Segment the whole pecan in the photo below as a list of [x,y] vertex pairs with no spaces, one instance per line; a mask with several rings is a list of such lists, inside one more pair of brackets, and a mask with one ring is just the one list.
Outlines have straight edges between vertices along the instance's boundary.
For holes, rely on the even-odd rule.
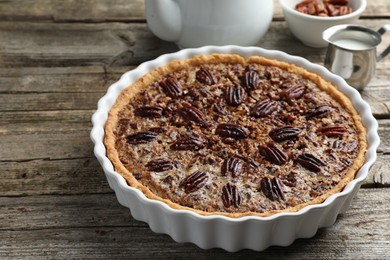
[[218,125],[215,131],[215,133],[222,137],[228,137],[236,139],[242,139],[248,137],[249,133],[249,130],[242,126],[236,124],[224,123]]
[[188,137],[190,138],[180,138],[175,141],[170,147],[173,150],[181,151],[186,150],[198,150],[204,147],[204,143],[198,139],[193,137]]
[[172,161],[165,159],[154,159],[156,160],[149,161],[146,165],[149,171],[157,172],[161,172],[169,170],[173,168],[173,164]]
[[247,96],[244,88],[241,86],[237,84],[233,84],[235,85],[230,85],[226,87],[224,94],[227,104],[231,106],[238,106],[242,103],[243,103]]
[[279,104],[277,101],[273,101],[268,98],[258,102],[250,111],[250,115],[258,118],[265,117],[278,110],[279,108]]
[[228,208],[232,206],[236,207],[237,208],[241,205],[242,199],[242,198],[236,186],[229,183],[227,183],[222,189],[222,201],[225,207]]
[[287,155],[283,152],[281,148],[272,143],[269,143],[268,145],[260,147],[260,154],[264,156],[265,159],[272,163],[277,165],[281,165],[285,164],[288,160],[289,159]]
[[245,161],[241,158],[237,156],[232,156],[224,160],[221,169],[221,175],[224,176],[231,175],[232,177],[236,177],[240,175],[244,172],[244,169]]
[[150,142],[156,139],[158,134],[156,132],[148,131],[144,131],[142,132],[138,132],[130,135],[126,138],[128,143],[131,144],[142,144]]
[[265,177],[261,180],[260,185],[260,189],[264,194],[266,197],[273,201],[279,201],[284,200],[283,187],[281,180],[277,177],[271,178]]
[[306,88],[302,85],[293,85],[281,91],[280,94],[281,97],[288,100],[292,99],[296,99],[301,97],[304,93]]
[[191,193],[196,191],[203,187],[206,183],[209,177],[208,176],[206,171],[201,171],[199,170],[189,175],[179,183],[179,188],[183,188],[186,193]]
[[330,125],[332,126],[327,126],[319,128],[318,128],[317,132],[328,137],[342,137],[345,132],[346,134],[347,130],[345,127],[338,125]]
[[283,127],[279,127],[272,129],[269,133],[269,135],[274,141],[279,142],[296,138],[301,132],[301,130],[297,128],[290,126],[281,126]]
[[249,91],[253,90],[258,87],[260,78],[259,74],[256,71],[252,70],[248,70],[246,71],[245,71],[242,82],[245,89],[245,90],[249,92]]
[[330,107],[327,105],[321,105],[310,109],[306,112],[306,119],[311,120],[309,119],[317,118],[321,118],[326,116],[330,114],[332,111],[331,107]]
[[160,86],[161,86],[165,94],[173,98],[175,98],[180,97],[183,93],[181,84],[174,78],[172,77],[167,77],[164,81],[160,82]]
[[153,118],[160,117],[162,116],[163,108],[158,106],[141,106],[143,107],[139,107],[134,110],[134,113],[136,116],[143,117]]
[[181,107],[178,111],[179,113],[183,118],[187,120],[192,121],[201,125],[206,125],[207,123],[205,117],[205,116],[202,111],[186,102],[181,103]]
[[318,172],[321,170],[321,166],[325,166],[327,165],[325,162],[311,154],[305,153],[304,153],[299,156],[298,155],[297,162],[300,164],[305,168],[313,172]]
[[200,68],[196,73],[196,79],[200,82],[209,85],[213,85],[217,83],[217,79],[211,71],[205,68]]

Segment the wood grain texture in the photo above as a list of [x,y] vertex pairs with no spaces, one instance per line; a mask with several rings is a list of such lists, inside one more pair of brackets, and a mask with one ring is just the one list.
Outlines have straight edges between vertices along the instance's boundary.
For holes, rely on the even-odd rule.
[[[145,20],[144,7],[144,2],[141,0],[117,0],[114,5],[113,2],[108,0],[98,0],[100,1],[86,0],[81,1],[74,0],[60,1],[40,0],[30,1],[16,0],[10,1],[2,0],[0,3],[0,20],[11,21],[40,20],[38,21],[47,20],[57,22],[87,22],[91,23],[106,22],[131,22]],[[366,9],[362,15],[362,19],[374,17],[390,17],[390,8],[385,0],[379,1],[369,1]],[[274,20],[278,20],[283,19],[283,13],[278,0],[272,0],[274,5]]]
[[[162,41],[155,37],[144,23],[109,23],[96,24],[76,23],[66,23],[56,24],[45,22],[39,23],[17,22],[1,22],[0,27],[0,38],[8,40],[0,42],[0,67],[62,67],[99,65],[104,67],[123,66],[135,66],[142,62],[153,59],[162,54],[177,51],[178,47],[171,43]],[[266,35],[259,42],[257,46],[269,49],[275,49],[306,58],[311,61],[317,63],[323,62],[326,49],[319,49],[307,47],[293,37],[285,21],[273,23]],[[387,22],[382,19],[375,20],[360,20],[359,23],[374,29],[378,28]],[[377,64],[379,70],[386,65],[382,62]]]
[[[73,194],[107,192],[104,176],[101,169],[93,155],[93,145],[89,137],[91,126],[89,119],[92,111],[69,111],[54,114],[58,116],[62,116],[64,120],[53,120],[53,114],[46,112],[45,114],[51,117],[44,121],[37,120],[43,117],[42,113],[38,116],[33,113],[25,112],[21,118],[26,118],[23,122],[0,125],[0,146],[7,148],[0,150],[0,175],[0,195],[11,196],[45,194]],[[389,156],[390,142],[390,133],[389,120],[379,120],[380,125],[379,134],[382,140],[378,155],[378,161],[371,170],[363,186],[390,186]]]
[[60,1],[42,0],[27,1],[23,0],[16,0],[10,1],[2,0],[0,3],[0,20],[13,21],[21,21],[30,20],[37,21],[48,20],[57,22],[66,21],[99,22],[122,21],[132,21],[142,19],[144,19],[144,4],[142,0],[116,0],[114,4],[111,0],[101,0],[97,1],[93,0],[85,0],[81,1],[75,0]]
[[[160,40],[151,33],[146,24],[143,0],[78,0],[55,1],[49,0],[0,0],[0,242],[0,259],[85,259],[151,259],[155,258],[180,259],[214,258],[219,259],[250,259],[255,258],[278,259],[390,259],[390,154],[390,100],[389,81],[390,61],[389,57],[378,63],[376,76],[361,94],[371,107],[373,115],[378,119],[381,144],[378,150],[378,159],[354,201],[350,210],[340,216],[333,227],[319,230],[313,239],[298,239],[290,247],[272,247],[261,253],[245,250],[232,254],[219,249],[203,250],[192,244],[178,244],[166,235],[153,233],[145,223],[135,221],[130,215],[128,209],[120,206],[113,192],[109,187],[101,167],[93,154],[93,145],[90,139],[91,119],[100,97],[104,95],[109,85],[115,82],[125,72],[160,55],[179,50],[174,44]],[[306,58],[313,63],[322,64],[326,50],[306,47],[292,36],[284,19],[278,0],[273,0],[275,5],[274,20],[267,34],[257,45],[268,49],[276,49]],[[369,1],[359,23],[374,29],[390,22],[390,6],[387,0]],[[378,49],[379,53],[388,45],[390,38],[387,33]]]
[[[192,244],[180,244],[173,241],[169,236],[153,233],[145,223],[139,222],[131,218],[128,210],[118,204],[113,194],[68,196],[34,196],[26,198],[21,202],[19,198],[0,197],[0,216],[7,216],[0,228],[0,257],[9,258],[22,257],[89,258],[125,258],[136,259],[163,256],[174,258],[198,259],[204,257],[230,259],[246,259],[251,257],[277,259],[336,259],[385,259],[390,257],[390,231],[388,227],[390,223],[390,189],[361,189],[354,200],[350,209],[345,213],[339,216],[338,220],[332,227],[319,230],[314,238],[297,240],[290,247],[272,247],[260,253],[249,250],[243,250],[233,254],[217,249],[213,249],[205,251]],[[371,207],[372,202],[376,204],[375,211]],[[82,207],[83,213],[79,214]]]

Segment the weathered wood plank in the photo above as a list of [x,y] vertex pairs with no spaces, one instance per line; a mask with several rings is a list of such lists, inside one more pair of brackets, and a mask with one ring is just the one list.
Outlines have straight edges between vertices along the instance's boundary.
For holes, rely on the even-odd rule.
[[390,187],[390,154],[379,154],[378,159],[370,171],[370,173],[363,185],[364,186],[381,186]]
[[[104,95],[109,85],[118,80],[123,73],[134,68],[134,66],[114,66],[110,67],[94,66],[87,66],[83,67],[62,67],[40,68],[29,67],[19,68],[0,68],[0,92],[1,94],[0,111],[42,110],[69,109],[95,109],[98,99]],[[370,104],[374,116],[378,118],[390,118],[390,92],[388,86],[388,72],[390,69],[390,59],[388,58],[378,64],[376,76],[370,83],[362,93],[363,98]],[[321,64],[316,57],[315,63]]]
[[[3,147],[0,151],[0,157],[2,161],[15,161],[41,159],[49,159],[53,160],[75,158],[81,158],[90,157],[92,153],[93,147],[92,143],[89,138],[90,129],[84,126],[82,130],[80,125],[75,124],[72,126],[65,126],[58,124],[58,128],[50,128],[45,130],[45,133],[40,127],[36,127],[29,133],[25,133],[23,134],[19,132],[5,136],[3,134],[0,139],[0,147]],[[40,131],[40,134],[36,133],[35,131]]]
[[[4,112],[0,114],[0,128],[1,144],[7,146],[12,146],[7,144],[12,142],[12,140],[23,142],[28,147],[33,147],[35,142],[46,142],[42,140],[58,139],[61,145],[65,145],[65,143],[73,141],[73,137],[77,136],[83,139],[89,139],[89,134],[92,124],[89,122],[94,110],[77,110],[75,111],[43,111],[42,113],[38,111],[28,112],[30,111],[18,112]],[[381,143],[378,152],[386,154],[390,154],[390,120],[378,120],[379,124],[378,131],[381,139]],[[29,159],[22,156],[23,152],[21,150],[27,147],[15,146],[15,154],[12,154],[15,160],[24,160]],[[1,160],[9,160],[5,153],[0,155]],[[76,153],[76,158],[82,157],[86,157],[86,154]],[[37,158],[50,158],[50,151],[43,156]],[[43,143],[42,149],[47,150],[49,143],[46,147]],[[54,158],[52,159],[63,159],[68,157]],[[61,142],[60,136],[64,136]],[[15,117],[15,121],[13,121],[12,117]],[[7,153],[12,153],[12,151],[7,151]],[[21,157],[16,155],[21,153]],[[36,152],[39,149],[34,148]],[[32,159],[37,157],[32,157]]]
[[[361,189],[354,200],[351,208],[344,214],[340,215],[335,225],[329,228],[320,230],[314,238],[308,239],[300,239],[288,247],[272,247],[261,253],[245,250],[232,254],[219,249],[215,249],[204,251],[191,244],[178,244],[166,235],[152,233],[146,225],[131,218],[128,210],[117,203],[114,194],[69,196],[44,196],[28,197],[23,199],[15,198],[0,197],[0,215],[3,219],[0,231],[0,257],[7,258],[26,257],[85,258],[130,258],[134,259],[160,257],[197,259],[201,256],[216,258],[231,259],[254,257],[278,259],[282,256],[286,259],[348,259],[352,258],[361,259],[385,259],[390,257],[390,232],[388,228],[390,221],[390,189]],[[376,205],[374,212],[372,205]]]
[[37,93],[33,95],[29,94],[0,94],[0,111],[8,111],[43,110],[88,110],[96,106],[99,99],[104,94],[97,92],[91,92],[85,95],[78,93]]
[[[179,50],[174,44],[157,39],[149,30],[146,24],[142,23],[125,24],[121,23],[101,24],[67,23],[55,24],[51,23],[1,22],[0,27],[0,38],[8,40],[0,42],[0,67],[37,67],[41,66],[60,67],[96,65],[113,66],[122,66],[137,65],[142,62],[153,59],[161,54],[173,52]],[[324,59],[325,49],[319,49],[306,47],[292,36],[288,29],[287,24],[283,22],[273,22],[269,31],[257,45],[269,49],[277,49],[295,55],[304,57],[313,62],[322,63]],[[375,29],[386,23],[386,20],[363,20],[358,22]],[[379,68],[384,65],[386,61],[377,64]]]
[[[98,162],[93,156],[91,151],[88,151],[88,157],[83,158],[63,159],[52,160],[48,159],[32,159],[28,161],[20,161],[14,160],[10,161],[0,162],[0,178],[2,181],[0,184],[0,196],[14,196],[31,195],[54,194],[72,194],[103,193],[110,192],[108,185],[103,172]],[[377,186],[386,187],[390,187],[390,172],[389,167],[390,155],[379,154],[378,160],[370,171],[370,173],[362,187],[373,187]]]
[[[30,155],[31,159],[23,161],[16,158],[12,158],[7,161],[0,162],[0,178],[2,181],[0,184],[0,196],[14,196],[29,195],[52,194],[73,194],[110,192],[102,170],[92,153],[92,143],[85,137],[87,143],[83,144],[89,148],[84,150],[78,143],[70,144],[63,144],[50,149],[50,143],[43,148],[39,147],[35,157]],[[389,166],[390,156],[387,154],[378,154],[378,160],[371,170],[368,177],[362,187],[368,187],[379,186],[390,187],[390,175]],[[33,159],[40,155],[55,157],[69,157],[69,159],[58,159],[42,158]],[[22,145],[32,152],[36,149],[29,149],[29,144]],[[74,158],[76,156],[82,154],[87,157]],[[78,151],[71,155],[67,150]],[[30,154],[25,152],[24,155],[27,156]],[[18,149],[13,150],[22,150],[20,146]],[[44,155],[42,150],[47,151]]]
[[28,161],[22,161],[0,162],[0,180],[0,196],[21,196],[63,194],[79,194],[102,193],[112,192],[108,185],[102,169],[95,158],[83,158],[64,160],[37,159]]
[[[390,149],[390,116],[388,83],[389,58],[379,63],[377,76],[362,94],[371,106],[380,124],[379,132],[382,139],[377,161],[349,211],[341,216],[333,227],[321,230],[313,239],[298,240],[292,246],[285,248],[273,247],[261,253],[244,250],[235,254],[230,254],[218,249],[204,251],[191,244],[177,244],[165,235],[154,234],[147,225],[131,218],[128,209],[120,206],[106,181],[102,169],[93,155],[93,145],[89,137],[91,125],[90,118],[96,107],[97,100],[104,94],[108,86],[119,78],[121,74],[142,62],[179,49],[174,44],[158,40],[145,25],[143,0],[52,1],[48,0],[24,1],[0,1],[0,108],[0,258],[10,259],[27,258],[98,258],[109,259],[116,258],[191,258],[198,259],[204,257],[234,259],[238,258],[303,259],[352,259],[390,259],[390,207],[388,202],[390,198]],[[275,4],[274,22],[265,37],[258,45],[270,49],[278,49],[291,54],[305,57],[313,62],[322,64],[326,49],[313,49],[304,46],[292,37],[285,22],[277,0],[273,0]],[[370,1],[360,23],[375,29],[389,21],[390,7],[388,0]],[[385,37],[384,42],[388,43],[390,35]]]
[[143,61],[148,60],[162,54],[178,50],[178,48],[172,43],[165,42],[156,38],[147,28],[146,24],[140,23],[130,24],[112,23],[96,24],[74,23],[52,23],[2,22],[0,25],[0,38],[8,41],[0,41],[0,67],[28,67],[51,66],[71,66],[102,65],[114,66],[123,65],[137,65]]
[[[10,112],[0,113],[0,146],[4,149],[0,149],[0,180],[0,195],[9,196],[17,196],[25,194],[39,194],[72,193],[77,194],[85,192],[107,192],[107,186],[103,187],[105,180],[101,169],[93,155],[93,145],[89,137],[91,126],[90,120],[93,110],[76,110],[76,111]],[[390,120],[379,120],[379,134],[382,140],[379,150],[378,161],[372,169],[364,185],[369,186],[390,186],[389,156],[390,152]],[[82,179],[88,179],[88,182],[78,183]]]
[[16,21],[37,20],[51,20],[56,22],[63,21],[103,22],[108,21],[131,21],[144,19],[144,4],[142,0],[118,0],[114,2],[107,0],[86,0],[80,1],[74,0],[58,1],[44,0],[24,1],[22,0],[8,1],[0,1],[0,20]]
[[[73,123],[77,122],[78,124],[85,125],[85,123],[89,124],[91,120],[91,116],[94,110],[89,111],[87,110],[58,110],[54,111],[18,111],[4,112],[0,113],[0,117],[1,125],[8,125],[8,128],[2,128],[0,135],[10,131],[21,131],[26,134],[29,131],[25,129],[32,129],[30,128],[41,129],[39,125],[43,123],[52,122],[60,122],[63,124]],[[26,125],[23,127],[19,126]]]
[[390,114],[390,94],[388,78],[388,72],[390,68],[390,59],[387,59],[388,61],[382,63],[378,63],[377,72],[375,77],[371,81],[368,85],[361,93],[362,97],[370,106],[372,110],[372,114],[377,118],[389,118]]
[[[145,19],[144,10],[144,2],[141,0],[133,0],[129,1],[123,0],[113,2],[108,0],[101,0],[97,1],[87,0],[79,2],[74,0],[60,1],[41,0],[29,1],[18,0],[8,1],[3,1],[0,1],[0,20],[9,21],[15,21],[38,20],[44,21],[46,20],[58,22],[68,21],[99,22],[110,22],[114,21],[127,22],[139,21]],[[390,10],[389,6],[385,0],[368,1],[366,10],[362,13],[362,18],[381,17],[386,17],[390,16]],[[283,15],[281,7],[278,0],[273,0],[274,4],[274,19],[277,20],[283,19]]]
[[106,92],[108,86],[118,80],[123,73],[134,68],[129,66],[118,67],[96,66],[87,66],[79,67],[52,67],[48,68],[40,67],[27,67],[5,68],[0,68],[0,94],[13,94],[18,93],[27,94],[29,93],[33,95],[37,93],[78,93],[81,95],[89,95],[88,93]]

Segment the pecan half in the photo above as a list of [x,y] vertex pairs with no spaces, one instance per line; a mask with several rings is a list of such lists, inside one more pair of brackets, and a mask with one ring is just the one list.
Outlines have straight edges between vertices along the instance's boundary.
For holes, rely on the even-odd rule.
[[277,165],[281,165],[285,164],[288,160],[289,159],[287,155],[282,151],[282,149],[274,144],[270,143],[270,144],[260,147],[260,154],[264,156],[265,159],[272,163]]
[[245,90],[249,92],[249,91],[253,90],[258,87],[259,83],[260,76],[259,75],[256,71],[250,70],[246,70],[248,71],[245,71],[242,82],[245,89]]
[[179,113],[184,119],[195,122],[201,125],[206,125],[207,123],[205,119],[205,116],[202,111],[186,102],[181,103],[181,107],[178,111]]
[[333,125],[331,126],[327,126],[319,128],[319,129],[316,131],[322,135],[329,137],[342,137],[345,132],[346,134],[347,130],[345,127],[337,125]]
[[352,12],[352,8],[348,6],[340,6],[339,9],[339,16],[345,15],[350,13]]
[[265,177],[261,180],[260,185],[260,189],[264,194],[266,197],[273,201],[279,201],[284,200],[283,187],[281,180],[277,177],[271,178]]
[[217,83],[217,80],[213,73],[209,70],[205,68],[200,68],[196,73],[196,79],[200,82],[208,85],[212,85]]
[[226,101],[230,106],[239,106],[246,98],[246,94],[245,89],[241,86],[237,84],[233,85],[230,85],[226,87],[224,94]]
[[281,126],[283,127],[279,127],[272,129],[269,133],[269,135],[274,141],[279,142],[296,138],[301,132],[301,130],[297,128],[290,126]]
[[241,205],[242,199],[242,198],[236,186],[229,183],[222,187],[222,201],[225,207],[228,208],[232,206],[236,207],[237,208]]
[[180,138],[175,141],[170,147],[173,150],[181,151],[186,150],[198,150],[204,147],[204,143],[198,139],[193,137],[189,137],[191,138]]
[[227,114],[225,110],[222,102],[224,102],[220,99],[218,100],[214,103],[212,107],[213,107],[213,110],[216,114],[221,115],[225,115]]
[[291,86],[281,91],[280,94],[281,97],[287,100],[300,98],[304,93],[306,88],[302,85],[293,85],[295,86]]
[[298,156],[297,161],[300,164],[305,168],[313,172],[318,172],[321,170],[321,166],[325,166],[327,165],[325,162],[311,154],[305,153],[301,154],[303,155]]
[[218,125],[215,131],[215,133],[222,137],[232,138],[237,139],[242,139],[248,137],[249,133],[249,130],[242,126],[236,124],[224,123]]
[[154,106],[141,106],[143,107],[139,107],[134,110],[134,114],[137,116],[142,117],[154,118],[161,117],[162,115],[163,109],[162,107]]
[[317,118],[321,118],[326,116],[330,114],[332,111],[331,107],[330,107],[327,105],[321,105],[319,106],[318,106],[308,110],[306,113],[306,119],[311,120],[309,119]]
[[127,142],[130,144],[142,144],[150,142],[156,139],[157,138],[157,134],[156,132],[148,131],[144,131],[142,132],[138,132],[127,136]]
[[169,170],[173,168],[173,164],[172,161],[165,159],[157,159],[150,161],[145,165],[148,169],[150,171],[157,172],[161,172]]
[[186,193],[191,193],[196,191],[203,187],[206,183],[209,177],[208,176],[206,171],[202,171],[198,170],[200,171],[195,171],[195,172],[189,175],[179,183],[179,188],[183,188]]
[[170,77],[167,77],[164,81],[160,82],[160,86],[161,86],[165,94],[171,97],[171,98],[175,98],[180,97],[183,93],[181,84],[174,78]]
[[231,156],[224,161],[221,168],[221,175],[224,176],[231,175],[232,177],[236,177],[240,175],[244,172],[244,169],[245,161],[241,158],[237,156]]
[[271,101],[271,100],[267,98],[257,103],[250,111],[250,115],[258,118],[265,117],[278,110],[279,108],[279,103],[276,101]]

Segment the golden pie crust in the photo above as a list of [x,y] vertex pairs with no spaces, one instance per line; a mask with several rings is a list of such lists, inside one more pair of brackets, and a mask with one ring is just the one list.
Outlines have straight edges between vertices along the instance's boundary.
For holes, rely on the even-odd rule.
[[[292,64],[259,56],[252,56],[246,59],[238,55],[232,54],[213,54],[209,55],[201,55],[185,60],[175,60],[164,66],[155,69],[149,72],[123,91],[118,97],[115,103],[111,109],[106,124],[104,141],[107,151],[107,155],[113,164],[116,172],[123,176],[129,185],[143,192],[148,198],[161,201],[176,209],[183,209],[190,210],[202,215],[222,215],[235,218],[245,216],[268,216],[280,212],[295,212],[308,205],[321,203],[327,198],[333,194],[341,191],[350,181],[354,179],[356,173],[363,164],[365,159],[364,158],[367,147],[366,135],[366,131],[357,112],[348,97],[339,91],[338,88],[318,75],[305,69]],[[211,175],[221,175],[221,172],[215,172],[223,166],[221,166],[226,158],[217,159],[216,151],[212,151],[214,155],[213,159],[206,163],[214,164],[214,166],[199,166],[198,170],[202,169],[207,172],[208,176],[207,183],[199,189],[208,189],[209,194],[219,194],[226,197],[217,202],[218,198],[214,197],[210,201],[210,206],[201,205],[197,205],[197,200],[200,204],[207,200],[207,191],[196,197],[197,190],[187,190],[189,194],[183,191],[183,182],[175,179],[177,177],[174,172],[184,168],[173,166],[169,169],[171,177],[177,181],[173,181],[173,186],[167,186],[156,184],[155,180],[160,173],[154,174],[147,173],[148,171],[142,158],[136,158],[137,153],[132,150],[134,146],[149,147],[143,153],[142,157],[147,157],[146,152],[161,149],[156,147],[160,144],[155,140],[140,145],[128,144],[123,144],[118,140],[129,134],[132,131],[136,132],[142,131],[146,121],[150,121],[152,126],[156,126],[160,119],[137,118],[133,112],[138,101],[132,101],[138,99],[144,102],[147,98],[140,98],[141,95],[147,97],[148,90],[152,88],[163,96],[165,91],[161,87],[161,82],[169,76],[175,77],[175,75],[180,75],[181,84],[185,89],[182,95],[188,95],[190,88],[195,86],[185,86],[184,75],[189,82],[188,74],[193,74],[201,68],[209,65],[212,67],[222,68],[226,65],[229,69],[220,73],[225,73],[224,79],[226,80],[230,77],[235,77],[233,73],[244,73],[245,69],[248,70],[248,66],[254,66],[258,69],[260,68],[266,71],[270,68],[283,74],[290,75],[294,75],[299,78],[296,82],[305,82],[306,86],[305,91],[309,93],[309,89],[314,91],[312,94],[304,94],[308,96],[323,95],[318,99],[328,98],[336,102],[340,106],[335,108],[334,115],[330,119],[318,118],[310,119],[310,122],[319,122],[326,125],[333,117],[337,118],[337,113],[343,113],[342,118],[347,114],[349,122],[348,130],[336,128],[336,133],[331,132],[329,136],[325,136],[317,137],[329,146],[326,150],[322,150],[317,156],[322,156],[321,160],[332,158],[331,151],[326,158],[324,151],[332,150],[336,143],[343,143],[342,139],[355,140],[356,145],[352,147],[353,159],[349,158],[349,164],[347,168],[342,170],[343,175],[340,180],[335,181],[324,193],[319,192],[324,186],[315,190],[312,186],[310,192],[304,191],[307,194],[313,195],[302,195],[302,197],[307,196],[306,200],[297,202],[299,195],[299,189],[305,190],[304,186],[306,181],[308,186],[310,186],[309,181],[318,176],[318,172],[302,167],[305,163],[300,164],[295,153],[302,153],[307,149],[311,149],[308,153],[317,154],[315,148],[301,148],[304,150],[297,150],[298,145],[294,144],[296,139],[275,142],[277,146],[287,155],[288,159],[287,163],[282,160],[286,166],[281,166],[274,164],[279,162],[272,157],[271,160],[264,160],[265,152],[252,153],[253,158],[258,159],[255,170],[251,169],[249,174],[246,173],[248,164],[247,158],[241,158],[243,163],[245,160],[244,172],[241,171],[241,175],[251,175],[240,180],[241,177],[234,178],[231,176],[222,176],[232,181],[232,185],[240,188],[238,198],[235,190],[230,187],[223,192],[222,184],[216,184],[213,188],[213,183],[223,178],[219,176],[215,180]],[[228,109],[230,114],[234,112],[241,114],[246,111],[248,112],[248,107],[252,107],[262,99],[261,95],[268,95],[264,89],[259,96],[252,99],[250,94],[247,93],[245,100],[249,100],[250,104],[246,105],[245,101],[241,104],[232,106],[226,103],[226,92],[222,91],[213,92],[213,99],[218,93],[218,97]],[[305,146],[315,134],[310,129],[306,129],[302,124],[305,119],[302,115],[299,120],[298,128],[300,129],[299,137],[303,140],[301,146]],[[274,98],[276,94],[281,94],[285,88],[282,83],[277,81],[273,82],[272,76],[268,75],[267,81],[268,87],[273,88],[274,94],[269,94],[267,98]],[[202,132],[204,127],[197,122],[188,122],[183,126],[168,126],[165,120],[163,125],[174,131],[173,129],[183,127],[190,132],[189,128],[194,128],[194,134],[198,131]],[[202,155],[195,154],[195,151],[171,151],[168,145],[164,149],[170,151],[164,151],[162,154],[171,156],[174,161],[176,157],[175,153],[185,154],[190,152],[192,157],[202,159]],[[220,145],[229,151],[233,151],[240,159],[240,152],[242,148],[235,150],[229,150],[232,145],[232,138],[224,138],[223,141],[216,141]],[[256,174],[261,174],[268,177],[268,183],[272,185],[268,187],[268,197],[266,194],[267,188],[260,188],[260,179],[256,179]],[[120,133],[119,124],[127,118],[130,123],[134,120],[137,124],[125,130],[126,134]],[[242,124],[253,124],[246,121],[254,120],[258,126],[265,120],[264,117],[260,118],[255,118],[245,114],[243,121],[238,121]],[[211,133],[215,134],[215,128],[219,124],[225,123],[229,120],[239,117],[230,115],[229,118],[221,119],[225,122],[215,122],[208,127],[214,128],[208,131],[209,135]],[[288,187],[289,183],[292,174],[294,180],[300,182],[301,188]],[[186,170],[182,170],[178,174],[183,178],[195,170],[188,166]],[[290,107],[290,102],[295,97],[286,95],[290,100],[278,100],[278,102],[283,102],[287,106],[278,109],[282,110],[286,107]],[[268,140],[260,145],[254,144],[256,149],[266,146],[274,140],[268,138],[268,132],[266,132]],[[256,199],[263,201],[253,206],[247,206],[251,203],[252,196],[261,196]],[[321,178],[332,176],[337,173],[333,172],[330,173],[325,170],[321,169]],[[288,120],[286,111],[282,111],[284,117],[277,117],[279,123],[283,125],[280,120]],[[201,149],[204,157],[211,153],[206,146]],[[179,162],[184,163],[183,159],[189,161],[189,156],[177,156]],[[269,118],[267,122],[271,122],[278,112],[275,112],[267,116]],[[277,177],[283,180],[276,184],[270,180]],[[240,183],[247,182],[251,178],[255,179],[256,184]],[[295,176],[301,176],[300,170],[310,177],[300,177],[296,178]],[[237,140],[233,138],[233,143],[239,143],[244,139],[238,138]],[[152,180],[142,181],[143,176],[149,176]],[[203,109],[199,109],[206,115],[211,110]],[[294,192],[293,197],[288,197],[288,191]],[[179,99],[182,97],[174,98],[168,97],[169,102],[175,99]],[[171,145],[173,139],[180,138],[176,135],[169,141]],[[295,149],[287,151],[290,144]],[[282,175],[282,171],[289,171],[287,175]],[[253,190],[253,184],[259,187],[257,190]],[[315,160],[315,166],[323,167],[321,163],[316,164]],[[252,190],[246,193],[245,186]],[[217,84],[219,88],[224,88],[223,84]],[[242,204],[245,209],[243,211],[239,210]],[[280,89],[275,88],[271,85],[276,84]],[[175,117],[182,118],[173,111]],[[338,157],[330,160],[339,161]],[[143,172],[139,176],[135,172]],[[179,101],[174,104],[181,106]],[[151,97],[152,102],[158,102]],[[128,159],[122,159],[127,154]],[[181,198],[173,199],[176,195]],[[247,146],[251,142],[245,141]],[[321,136],[316,132],[315,136]],[[253,140],[259,140],[255,136]],[[286,179],[282,176],[290,176]],[[216,188],[218,191],[211,191]],[[288,82],[288,78],[283,80]],[[195,105],[195,101],[190,105]],[[332,146],[328,142],[333,142]],[[161,158],[158,154],[156,158]],[[206,118],[210,120],[211,116]],[[166,104],[162,102],[160,105]],[[142,125],[140,129],[138,125]],[[297,196],[297,200],[293,198]],[[281,196],[280,192],[284,193]],[[247,210],[252,207],[252,210]],[[199,84],[204,86],[206,84]],[[331,167],[329,169],[336,169]]]

